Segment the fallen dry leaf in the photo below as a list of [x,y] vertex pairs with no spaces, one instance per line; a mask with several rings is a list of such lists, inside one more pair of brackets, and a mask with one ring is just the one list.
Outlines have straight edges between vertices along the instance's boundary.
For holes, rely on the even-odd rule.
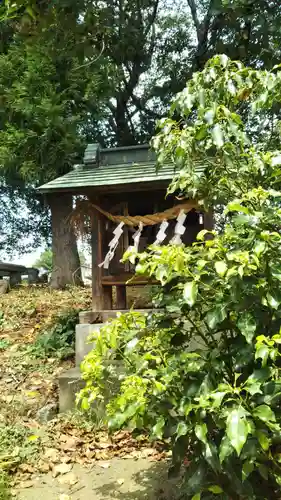
[[72,472],[71,472],[59,477],[58,480],[60,484],[65,485],[73,486],[73,485],[77,484],[78,480],[78,477]]
[[60,458],[59,457],[59,451],[54,448],[46,448],[45,450],[44,457],[54,463],[59,462]]
[[95,453],[95,456],[96,460],[106,460],[110,457],[108,457],[108,453],[104,451],[99,451],[98,449]]
[[98,465],[103,468],[106,469],[110,468],[110,463],[108,462],[99,462]]
[[34,486],[34,482],[31,480],[27,480],[25,481],[21,481],[19,484],[19,488],[25,489],[30,488]]
[[69,495],[65,494],[62,494],[59,496],[59,500],[71,500],[71,497]]
[[79,441],[77,438],[73,437],[68,437],[66,441],[62,443],[61,448],[62,449],[65,451],[75,451],[79,442]]
[[70,472],[73,466],[72,464],[62,463],[61,464],[55,465],[53,469],[53,477],[56,477],[61,474],[66,474]]
[[124,479],[122,478],[121,478],[117,480],[117,484],[120,485],[122,485],[124,483]]
[[19,466],[19,470],[23,472],[32,473],[36,472],[35,471],[34,467],[28,464],[24,463],[25,464],[20,464]]
[[38,470],[43,473],[45,473],[49,472],[50,468],[50,464],[46,462],[40,461],[38,465]]

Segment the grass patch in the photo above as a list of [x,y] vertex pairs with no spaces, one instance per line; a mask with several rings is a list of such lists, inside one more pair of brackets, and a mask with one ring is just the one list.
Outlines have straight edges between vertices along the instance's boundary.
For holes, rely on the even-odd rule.
[[40,438],[32,433],[33,432],[22,425],[17,424],[15,425],[0,425],[0,471],[4,471],[5,473],[12,472],[22,463],[25,462],[35,461],[40,449]]
[[28,354],[37,358],[57,357],[60,359],[66,359],[74,354],[75,344],[75,326],[79,321],[77,310],[70,310],[56,316],[53,320],[53,324],[48,327],[47,329],[40,332],[35,341],[27,350]]
[[11,500],[12,498],[12,496],[10,492],[9,482],[9,478],[6,472],[0,471],[0,500]]

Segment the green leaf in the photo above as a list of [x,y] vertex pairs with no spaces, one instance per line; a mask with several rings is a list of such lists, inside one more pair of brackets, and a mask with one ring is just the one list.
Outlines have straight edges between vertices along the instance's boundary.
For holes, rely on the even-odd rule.
[[279,281],[281,281],[281,271],[280,266],[276,265],[275,263],[271,263],[270,266],[272,276]]
[[254,318],[251,314],[247,312],[244,312],[239,316],[238,320],[237,325],[239,329],[246,339],[249,344],[251,343],[254,337],[254,335],[256,331],[256,322]]
[[274,309],[277,310],[280,304],[280,301],[275,297],[274,297],[269,293],[266,294],[267,301],[269,306]]
[[271,442],[267,435],[266,436],[265,432],[257,430],[255,433],[256,436],[263,450],[266,451],[268,450]]
[[225,54],[220,54],[219,56],[220,62],[224,69],[226,67],[229,60],[229,57]]
[[201,498],[201,493],[199,493],[195,494],[192,498],[192,500],[200,500]]
[[165,421],[164,417],[161,417],[153,427],[152,429],[153,435],[157,437],[158,439],[162,439],[163,435],[163,430],[165,425]]
[[205,121],[210,125],[213,124],[214,121],[215,113],[213,109],[210,109],[206,111],[204,117]]
[[209,487],[208,486],[208,491],[212,492],[214,494],[219,494],[223,493],[223,489],[219,486],[217,485],[213,485]]
[[226,212],[241,212],[247,214],[249,214],[249,209],[246,207],[242,205],[238,202],[232,202],[227,205]]
[[249,461],[247,461],[243,463],[242,472],[242,481],[244,482],[247,478],[252,471],[253,473],[254,467],[254,463]]
[[205,423],[203,424],[199,424],[195,426],[195,434],[197,438],[201,441],[206,444],[207,442],[206,435],[207,437],[207,427]]
[[262,392],[260,388],[261,386],[261,382],[258,381],[253,379],[248,378],[244,386],[244,388],[247,392],[253,396],[253,395],[258,394],[262,394]]
[[196,300],[198,292],[198,286],[196,282],[194,281],[190,282],[185,283],[183,293],[184,299],[190,307],[193,306]]
[[187,492],[188,490],[193,493],[197,491],[202,489],[203,486],[204,488],[204,482],[206,475],[207,469],[205,460],[202,459],[199,463],[199,464],[195,462],[194,467],[192,467],[192,464],[188,469],[188,473],[189,477],[187,483]]
[[220,392],[218,391],[211,394],[210,395],[210,399],[213,400],[213,407],[215,408],[219,408],[225,395],[226,395],[226,392]]
[[268,346],[264,345],[262,345],[256,349],[255,359],[261,359],[262,361],[262,366],[265,367],[270,353]]
[[206,316],[206,322],[210,329],[215,329],[217,325],[221,323],[226,317],[227,315],[223,304],[222,306],[218,306],[214,309],[208,312]]
[[260,474],[267,482],[268,480],[268,467],[265,466],[267,465],[261,464],[260,464],[258,468]]
[[222,130],[219,124],[216,124],[213,129],[212,132],[213,141],[215,145],[219,148],[223,148],[222,147],[224,144],[224,139]]
[[182,436],[186,435],[188,431],[188,427],[186,423],[182,421],[178,423],[177,429],[176,431],[177,437],[178,439],[181,435]]
[[217,474],[221,469],[220,462],[217,455],[217,449],[213,442],[212,444],[211,442],[207,443],[204,452],[204,456],[206,460],[208,463]]
[[265,241],[258,241],[258,242],[255,246],[253,250],[256,255],[259,256],[263,253],[266,247],[267,246]]
[[220,446],[219,459],[222,464],[224,460],[233,453],[234,450],[228,437],[225,435],[222,439]]
[[216,272],[217,272],[219,276],[223,277],[227,271],[227,266],[225,262],[223,261],[217,261],[216,263],[215,261],[215,266]]
[[233,447],[236,451],[239,456],[244,445],[247,439],[249,431],[249,426],[246,417],[246,411],[242,408],[235,408],[228,414],[227,421],[227,435]]
[[271,421],[275,422],[276,420],[275,414],[274,413],[268,405],[267,405],[264,404],[257,407],[253,410],[253,416],[254,416],[265,422],[270,421]]
[[201,126],[197,131],[195,137],[195,139],[200,140],[204,139],[207,135],[207,129],[205,125]]

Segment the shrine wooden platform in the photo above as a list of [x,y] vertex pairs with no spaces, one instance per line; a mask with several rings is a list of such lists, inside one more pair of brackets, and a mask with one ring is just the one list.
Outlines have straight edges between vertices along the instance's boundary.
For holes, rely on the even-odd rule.
[[101,282],[103,298],[103,304],[105,309],[112,309],[113,293],[113,287],[116,287],[116,310],[123,310],[127,308],[127,304],[126,289],[129,286],[138,286],[155,285],[159,282],[153,279],[150,279],[144,276],[137,276],[132,273],[121,273],[123,274],[102,276],[101,278]]

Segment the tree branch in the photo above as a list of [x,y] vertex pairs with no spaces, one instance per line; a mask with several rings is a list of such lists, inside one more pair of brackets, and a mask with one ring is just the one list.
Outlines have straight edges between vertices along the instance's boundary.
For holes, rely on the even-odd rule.
[[196,29],[198,43],[200,39],[200,34],[201,28],[199,20],[197,14],[197,10],[195,2],[195,0],[187,0],[191,13],[194,24]]

